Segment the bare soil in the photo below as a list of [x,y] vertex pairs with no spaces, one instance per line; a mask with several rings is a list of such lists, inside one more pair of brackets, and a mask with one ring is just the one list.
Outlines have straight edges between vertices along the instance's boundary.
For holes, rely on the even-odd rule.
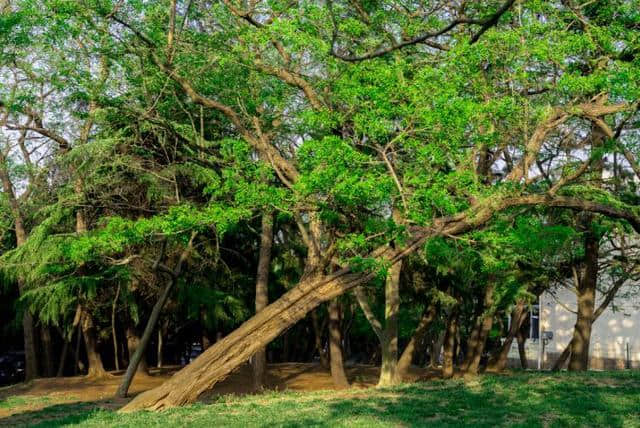
[[[115,399],[114,394],[121,381],[122,372],[113,372],[104,378],[92,378],[84,376],[59,378],[45,378],[0,389],[0,418],[24,412],[30,412],[59,404],[82,403],[95,407],[115,409],[123,406],[130,399]],[[329,371],[318,364],[308,363],[269,364],[265,390],[285,390],[310,391],[335,389]],[[229,377],[201,396],[200,401],[210,402],[220,396],[229,394],[240,395],[256,393],[253,389],[251,367],[245,364],[235,371]],[[160,385],[179,369],[179,367],[169,367],[161,369],[151,369],[151,376],[136,375],[130,389],[132,396]],[[379,373],[379,367],[363,365],[346,367],[348,379],[354,388],[365,388],[375,386]],[[426,369],[415,368],[411,372],[409,381],[424,380],[438,376],[437,372]]]

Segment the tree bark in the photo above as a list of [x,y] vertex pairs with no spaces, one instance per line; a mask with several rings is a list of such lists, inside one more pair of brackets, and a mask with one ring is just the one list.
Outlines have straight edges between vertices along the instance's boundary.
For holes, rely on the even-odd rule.
[[598,271],[598,263],[599,241],[598,237],[589,229],[586,234],[585,239],[585,268],[583,277],[579,283],[577,301],[578,305],[577,310],[577,318],[571,343],[570,359],[568,369],[571,371],[586,371],[589,366],[589,350],[592,324],[593,324],[595,308],[595,299]]
[[[128,326],[126,330],[127,346],[129,357],[129,361],[130,363],[136,351],[140,345],[141,341],[140,337],[133,326]],[[149,374],[148,370],[148,366],[145,353],[143,355],[138,364],[136,371],[136,373],[145,376]]]
[[[16,242],[17,247],[24,245],[27,239],[27,232],[25,226],[24,218],[17,198],[16,197],[12,181],[7,168],[7,160],[3,153],[0,153],[0,180],[10,208],[14,223]],[[33,315],[25,308],[22,321],[24,341],[25,357],[25,380],[28,381],[37,378],[39,375],[37,354],[36,351],[35,328]],[[18,286],[19,294],[22,295],[24,288],[24,281],[18,277]]]
[[479,329],[475,344],[468,346],[468,353],[470,356],[468,363],[464,368],[465,373],[476,375],[478,372],[481,358],[484,351],[485,345],[493,323],[494,311],[492,307],[493,303],[493,293],[495,286],[494,282],[490,281],[485,290],[483,306],[485,310],[481,317],[480,329]]
[[98,378],[106,377],[107,373],[104,368],[100,354],[97,349],[97,343],[98,343],[96,335],[95,328],[91,314],[83,306],[82,313],[81,328],[82,330],[88,362],[88,370],[87,377]]
[[51,334],[51,329],[49,326],[41,325],[40,328],[40,333],[42,349],[43,366],[42,364],[43,372],[44,377],[53,377],[55,373],[53,351],[53,344]]
[[425,310],[416,329],[401,356],[398,362],[397,371],[398,377],[402,379],[406,378],[414,356],[417,344],[419,344],[424,338],[437,313],[437,306],[433,301]]
[[340,309],[338,299],[332,299],[328,305],[329,320],[330,366],[331,375],[335,386],[342,388],[350,387],[347,379],[344,367],[342,347],[342,335],[340,323]]
[[325,276],[310,276],[305,278],[294,288],[211,347],[192,363],[181,370],[161,386],[137,396],[121,410],[126,412],[145,408],[157,410],[182,405],[196,400],[199,395],[225,377],[231,371],[243,363],[261,347],[267,344],[292,325],[306,316],[309,311],[352,288],[374,279],[374,274],[350,273],[346,268],[333,274]]
[[385,285],[385,324],[382,336],[381,346],[382,358],[381,371],[378,386],[390,386],[399,384],[401,380],[397,372],[398,356],[398,314],[400,301],[399,286],[402,263],[401,261],[391,266]]
[[[262,217],[262,224],[258,266],[256,281],[255,310],[258,313],[268,306],[268,285],[269,271],[271,259],[271,253],[273,242],[273,213],[264,213]],[[253,358],[253,381],[255,390],[260,390],[264,387],[266,368],[266,348],[264,347],[257,351]]]
[[453,377],[454,371],[454,358],[456,338],[458,327],[458,307],[452,309],[448,321],[444,341],[444,351],[443,349],[444,358],[442,370],[442,376],[446,379]]
[[163,366],[163,330],[161,326],[159,329],[158,327],[158,334],[157,341],[158,339],[157,348],[157,368],[162,368]]
[[130,361],[121,384],[116,392],[116,396],[120,398],[126,397],[131,383],[141,361],[142,361],[152,334],[156,327],[161,312],[167,301],[179,275],[181,274],[183,265],[193,247],[193,242],[196,236],[196,232],[192,232],[188,245],[182,252],[176,265],[172,271],[166,266],[160,264],[160,258],[164,256],[166,241],[165,242],[159,258],[154,266],[163,270],[170,277],[164,289],[154,307],[147,323],[141,339],[132,356],[130,355]]
[[120,369],[119,365],[118,344],[116,330],[116,326],[115,322],[116,316],[117,303],[121,289],[121,285],[118,284],[115,296],[112,304],[111,323],[112,332],[112,336],[114,351],[114,360],[115,368],[118,372]]
[[326,323],[323,322],[321,326],[318,318],[317,309],[312,311],[311,310],[311,315],[315,338],[315,348],[319,355],[321,366],[325,368],[329,368],[329,362],[325,351],[323,345],[322,336],[323,338],[323,333],[326,327]]
[[505,369],[507,363],[508,355],[514,339],[519,331],[526,314],[524,302],[521,300],[516,303],[511,315],[511,324],[507,335],[499,351],[489,363],[488,369],[495,371],[501,371]]
[[517,335],[516,335],[518,347],[518,351],[521,365],[521,368],[525,370],[528,368],[528,362],[526,354],[525,344],[526,338],[522,331],[518,331]]
[[429,366],[431,368],[436,368],[440,363],[440,356],[444,341],[445,336],[445,332],[443,331],[438,333],[437,338],[436,336],[430,345]]

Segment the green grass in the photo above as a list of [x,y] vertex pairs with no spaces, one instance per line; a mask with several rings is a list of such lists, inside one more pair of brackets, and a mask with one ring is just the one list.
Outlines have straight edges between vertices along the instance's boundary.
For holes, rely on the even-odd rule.
[[73,426],[99,427],[110,426],[125,427],[178,426],[201,427],[364,427],[368,428],[396,426],[409,427],[435,426],[439,427],[456,426],[491,427],[498,426],[521,427],[572,427],[577,426],[640,427],[640,372],[620,372],[574,374],[518,373],[508,376],[489,375],[470,380],[435,381],[403,385],[395,388],[304,393],[284,392],[242,397],[224,397],[211,404],[199,404],[158,413],[143,412],[124,414],[98,408],[89,403],[52,405],[41,410],[16,415],[0,420],[0,425]]

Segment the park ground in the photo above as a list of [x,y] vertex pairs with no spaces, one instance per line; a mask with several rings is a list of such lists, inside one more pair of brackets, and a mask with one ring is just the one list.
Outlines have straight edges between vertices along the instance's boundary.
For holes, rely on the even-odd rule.
[[[116,411],[126,402],[112,399],[119,380],[118,376],[98,380],[83,378],[45,379],[0,389],[0,425],[15,426],[40,426],[147,427],[151,426],[226,427],[385,427],[457,426],[490,427],[500,426],[519,427],[640,427],[640,371],[569,373],[512,372],[449,380],[435,379],[432,372],[414,371],[415,382],[392,388],[374,388],[377,368],[364,366],[350,368],[349,373],[354,389],[332,391],[331,379],[320,367],[309,364],[285,364],[271,366],[268,384],[271,390],[258,394],[250,394],[250,372],[247,367],[242,368],[196,404],[159,413],[145,412],[121,414]],[[134,394],[158,385],[172,373],[166,369],[148,377],[137,378],[132,389]]]

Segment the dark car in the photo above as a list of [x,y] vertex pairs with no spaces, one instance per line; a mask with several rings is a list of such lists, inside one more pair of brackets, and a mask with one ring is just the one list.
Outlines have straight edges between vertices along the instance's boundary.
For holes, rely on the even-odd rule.
[[0,356],[0,385],[16,383],[24,381],[25,375],[25,357],[23,352],[10,352]]

